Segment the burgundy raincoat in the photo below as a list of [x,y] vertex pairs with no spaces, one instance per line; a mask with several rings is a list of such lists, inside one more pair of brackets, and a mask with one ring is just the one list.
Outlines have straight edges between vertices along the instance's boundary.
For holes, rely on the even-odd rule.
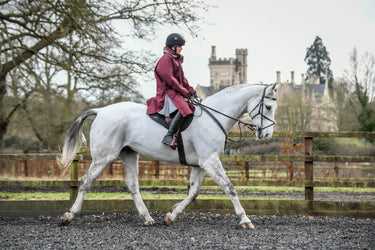
[[190,114],[193,114],[195,109],[193,105],[186,102],[184,98],[188,96],[188,92],[189,93],[193,94],[197,92],[189,85],[187,80],[184,75],[182,67],[183,57],[182,55],[176,55],[170,48],[164,48],[164,55],[161,57],[156,66],[154,72],[157,84],[156,96],[152,98],[147,101],[147,114],[151,114],[159,112],[163,108],[164,104],[165,97],[166,93],[173,103],[184,117]]

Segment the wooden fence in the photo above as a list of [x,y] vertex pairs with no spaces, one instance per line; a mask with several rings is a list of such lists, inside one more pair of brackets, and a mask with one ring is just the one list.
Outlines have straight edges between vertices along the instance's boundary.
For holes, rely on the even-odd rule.
[[[337,132],[333,133],[327,132],[275,132],[273,137],[286,138],[304,138],[304,155],[225,155],[220,158],[224,162],[232,162],[243,163],[242,167],[244,171],[245,178],[232,181],[235,186],[296,186],[305,188],[305,201],[314,201],[314,187],[364,187],[375,188],[375,183],[374,179],[364,180],[341,180],[335,179],[327,181],[321,180],[318,181],[314,180],[314,162],[347,163],[375,163],[375,156],[319,156],[313,154],[313,142],[314,138],[375,138],[375,133],[365,132]],[[250,162],[303,162],[304,168],[304,180],[258,180],[249,178]],[[79,173],[78,175],[79,163],[83,160],[89,160],[82,154],[76,157],[71,166],[70,171],[70,180],[60,181],[41,180],[35,181],[16,181],[6,180],[0,181],[0,186],[66,186],[70,187],[70,199],[74,200],[77,194],[79,185]],[[140,180],[140,185],[155,186],[184,185],[189,185],[187,178],[182,180],[159,180],[160,168],[160,162],[153,162],[154,168],[154,179],[144,180]],[[124,180],[100,180],[95,182],[94,186],[125,186]],[[253,137],[253,132],[243,132],[241,136],[248,137]],[[206,179],[203,185],[215,185],[212,180]],[[231,132],[230,137],[240,137],[240,132]],[[0,155],[0,159],[12,158],[12,156]],[[370,207],[375,207],[372,202]],[[373,174],[375,169],[371,168]],[[184,167],[187,172],[188,168]]]

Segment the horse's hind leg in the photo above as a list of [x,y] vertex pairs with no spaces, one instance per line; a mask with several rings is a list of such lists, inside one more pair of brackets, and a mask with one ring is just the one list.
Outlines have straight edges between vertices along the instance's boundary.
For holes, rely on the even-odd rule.
[[65,225],[68,224],[72,221],[76,214],[78,214],[81,210],[84,199],[86,193],[91,187],[93,183],[112,160],[106,157],[99,160],[93,161],[90,166],[89,170],[86,173],[81,179],[81,183],[77,197],[73,205],[70,209],[70,211],[64,214],[62,223]]
[[139,190],[138,173],[139,175],[138,164],[138,153],[128,148],[124,148],[120,153],[120,157],[123,162],[125,170],[126,182],[128,188],[133,198],[135,204],[140,216],[145,219],[144,225],[149,226],[155,223],[154,219],[151,217],[147,208],[144,203]]
[[166,218],[166,224],[171,225],[177,216],[184,211],[184,210],[198,195],[199,190],[203,181],[206,171],[198,167],[192,167],[192,169],[190,177],[190,188],[189,193],[187,198],[173,206],[173,210],[172,213],[167,213]]
[[221,186],[226,194],[229,196],[234,206],[235,211],[236,215],[241,218],[240,225],[244,228],[254,228],[250,220],[247,216],[244,209],[240,203],[238,198],[237,193],[233,185],[227,176],[222,166],[219,156],[215,152],[202,164],[202,168],[205,169],[215,182]]

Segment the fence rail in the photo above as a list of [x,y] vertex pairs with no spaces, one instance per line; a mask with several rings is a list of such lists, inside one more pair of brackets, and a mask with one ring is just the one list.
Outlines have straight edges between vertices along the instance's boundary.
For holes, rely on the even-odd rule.
[[[231,162],[244,163],[243,166],[233,166],[232,168],[244,167],[246,180],[233,180],[233,185],[246,186],[296,186],[305,188],[305,200],[313,201],[313,197],[314,187],[375,187],[375,180],[361,181],[363,180],[349,181],[336,180],[330,181],[320,181],[314,180],[314,162],[344,162],[348,163],[357,162],[359,163],[364,162],[371,163],[375,162],[375,157],[371,156],[321,156],[313,155],[313,138],[375,138],[375,133],[371,132],[275,132],[273,137],[286,138],[304,138],[305,153],[301,155],[225,155],[220,158],[224,162]],[[304,180],[251,180],[249,177],[249,162],[304,162]],[[34,187],[39,186],[57,187],[66,186],[70,186],[70,198],[74,200],[78,192],[79,182],[78,167],[80,162],[91,160],[90,156],[86,153],[90,151],[86,149],[81,152],[71,164],[70,181],[56,181],[52,180],[46,181],[12,181],[10,180],[0,181],[0,186],[19,186],[23,187],[30,186]],[[155,165],[155,180],[140,180],[141,185],[169,186],[178,185],[189,185],[188,180],[159,180],[159,167],[160,163],[155,161],[146,163]],[[0,161],[9,161],[16,160],[25,162],[27,172],[27,161],[31,159],[43,158],[54,162],[56,154],[45,154],[41,155],[33,154],[23,155],[11,154],[3,155],[0,155]],[[125,186],[125,181],[109,180],[99,180],[94,183],[95,186]],[[230,132],[229,137],[250,137],[254,136],[254,132]],[[217,185],[210,179],[204,181],[203,185]]]
[[[362,132],[358,131],[354,132],[291,132],[275,131],[272,136],[272,137],[281,138],[304,138],[308,137],[315,138],[375,138],[375,132]],[[230,132],[229,135],[231,137],[252,137],[254,136],[254,132],[250,131],[240,132],[236,131],[234,132]]]
[[[0,180],[0,186],[7,187],[66,187],[79,186],[80,181],[61,180]],[[275,180],[233,180],[232,183],[235,186],[256,186],[271,187],[275,186],[292,187],[305,187],[307,183],[304,181],[287,181],[283,180],[279,181]],[[375,181],[313,181],[313,187],[322,187],[345,188],[375,188]],[[139,186],[164,187],[189,186],[189,180],[156,180],[139,180]],[[126,186],[125,180],[96,180],[93,185],[96,187],[117,187]],[[212,179],[207,179],[203,181],[202,186],[215,186],[217,185]]]
[[[285,161],[294,161],[298,158],[301,160],[303,158],[305,169],[305,200],[310,200],[311,202],[314,198],[313,194],[314,184],[313,165],[314,161],[339,162],[339,161],[352,162],[361,162],[365,161],[370,162],[375,162],[375,157],[350,157],[322,156],[313,156],[313,137],[326,138],[375,138],[375,133],[371,132],[275,132],[273,136],[275,137],[304,138],[305,153],[303,157],[299,157],[295,158],[291,156],[286,157]],[[234,132],[229,135],[232,136],[241,136],[241,133],[237,132]],[[245,136],[252,136],[254,132],[246,132]]]
[[[259,200],[243,200],[241,203],[249,214],[288,215],[294,215],[303,214],[329,216],[346,216],[364,218],[375,218],[375,202],[313,201],[314,187],[350,187],[375,188],[375,179],[360,180],[346,180],[334,178],[333,180],[314,180],[314,162],[374,163],[375,157],[369,156],[318,156],[313,154],[313,138],[375,138],[375,133],[363,132],[338,132],[334,133],[322,132],[275,132],[273,137],[290,138],[304,138],[305,151],[303,155],[292,156],[278,155],[251,155],[233,156],[225,155],[220,158],[224,162],[235,162],[236,166],[230,168],[244,168],[245,179],[231,180],[235,186],[293,186],[305,188],[305,200],[287,200]],[[77,195],[79,185],[78,164],[92,160],[87,154],[79,154],[71,165],[71,170],[69,180],[0,180],[0,187],[8,186],[21,187],[70,187],[70,201],[0,201],[0,214],[32,214],[59,213],[67,210]],[[304,171],[304,178],[297,180],[258,180],[250,178],[249,169],[253,168],[258,170],[261,168],[250,166],[251,162],[262,162],[263,166],[267,162],[303,162],[303,167],[297,168]],[[83,211],[131,211],[135,209],[132,201],[126,200],[87,200],[83,205]],[[45,154],[41,155],[35,154],[22,155],[10,154],[6,155],[2,154],[0,158],[0,165],[10,161],[22,162],[26,177],[35,165],[29,163],[34,160],[43,159],[51,162],[55,161],[56,154]],[[185,179],[181,180],[165,180],[159,179],[161,170],[161,163],[153,161],[140,164],[150,164],[154,170],[154,179],[138,180],[141,186],[168,186],[189,185],[189,181]],[[187,209],[203,211],[214,211],[227,211],[233,209],[229,200],[202,200],[198,199]],[[168,211],[178,200],[145,200],[150,211]],[[125,186],[125,180],[97,180],[93,186]],[[253,132],[242,133],[232,132],[229,137],[253,137]],[[210,186],[217,185],[210,179],[205,179],[203,185]],[[359,168],[370,170],[372,174],[375,170],[373,166]],[[188,174],[188,169],[182,166],[184,176]]]

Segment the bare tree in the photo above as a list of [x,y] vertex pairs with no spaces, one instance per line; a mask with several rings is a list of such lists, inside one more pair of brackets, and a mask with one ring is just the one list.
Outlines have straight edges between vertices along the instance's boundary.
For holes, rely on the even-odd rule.
[[[11,106],[5,106],[4,102],[11,72],[16,69],[20,72],[27,69],[29,75],[33,71],[32,58],[44,62],[48,65],[54,65],[67,72],[67,82],[56,87],[57,92],[66,97],[66,103],[70,103],[78,91],[85,90],[92,94],[99,93],[108,88],[131,91],[136,83],[133,77],[134,73],[141,73],[148,70],[148,61],[142,56],[126,49],[126,45],[122,44],[113,22],[120,19],[128,29],[125,39],[148,39],[153,36],[160,25],[182,25],[193,31],[198,17],[197,11],[207,6],[202,0],[139,0],[123,1],[101,0],[92,1],[80,0],[41,0],[37,1],[21,0],[0,0],[0,132],[0,148],[10,120],[19,107],[27,100],[28,95],[24,95]],[[34,88],[30,85],[26,92],[32,92]],[[69,113],[69,104],[65,113]],[[34,70],[35,76],[39,73]]]
[[349,83],[347,79],[343,77],[334,80],[334,96],[333,100],[337,109],[336,112],[338,120],[337,123],[339,131],[349,131],[358,130],[359,126],[358,121],[356,115],[353,111],[349,100],[351,100],[354,96]]
[[276,112],[277,129],[283,131],[308,131],[309,126],[309,122],[311,119],[313,111],[314,100],[309,93],[305,94],[303,89],[303,92],[297,92],[297,93],[290,89],[287,89],[282,91],[282,98],[279,99],[283,100],[278,104],[278,108]]
[[347,76],[347,80],[352,87],[353,95],[350,96],[350,102],[351,106],[357,117],[360,127],[359,129],[363,131],[375,131],[375,63],[375,56],[367,52],[359,58],[355,47],[352,52],[350,57],[351,71]]

